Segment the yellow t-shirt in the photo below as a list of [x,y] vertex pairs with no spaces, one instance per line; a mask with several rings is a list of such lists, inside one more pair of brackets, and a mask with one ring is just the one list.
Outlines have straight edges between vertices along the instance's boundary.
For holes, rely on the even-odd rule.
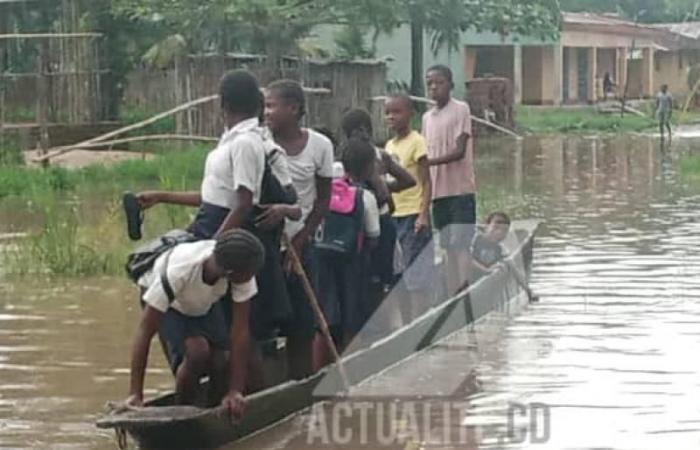
[[386,147],[386,151],[393,157],[398,160],[399,164],[404,168],[416,179],[417,183],[415,187],[405,190],[401,192],[392,194],[395,205],[394,217],[402,217],[419,214],[421,210],[423,191],[418,177],[419,167],[418,161],[422,158],[427,156],[427,150],[426,143],[422,135],[415,131],[411,131],[406,137],[400,139],[394,138],[387,142]]

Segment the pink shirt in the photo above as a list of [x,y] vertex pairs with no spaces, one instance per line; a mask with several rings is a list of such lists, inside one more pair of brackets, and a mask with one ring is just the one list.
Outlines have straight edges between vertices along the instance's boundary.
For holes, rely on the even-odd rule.
[[473,160],[473,143],[470,110],[468,104],[451,98],[446,105],[440,109],[433,107],[424,114],[422,122],[422,131],[427,143],[427,152],[430,159],[443,156],[456,150],[457,138],[464,133],[469,136],[466,153],[463,159],[451,163],[430,167],[432,182],[432,194],[434,199],[466,194],[475,192],[476,188]]

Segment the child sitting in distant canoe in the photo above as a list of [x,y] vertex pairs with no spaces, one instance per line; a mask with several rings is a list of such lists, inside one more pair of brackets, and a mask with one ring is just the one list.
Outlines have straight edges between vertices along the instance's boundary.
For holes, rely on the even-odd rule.
[[472,259],[473,281],[502,269],[509,269],[518,283],[526,292],[531,303],[538,300],[532,293],[525,278],[517,268],[510,262],[506,261],[501,243],[505,240],[509,232],[511,221],[508,215],[502,212],[493,212],[487,216],[484,232],[477,233],[472,241],[471,250]]
[[[210,378],[209,406],[221,402],[234,417],[241,417],[244,407],[243,393],[249,346],[249,300],[257,294],[255,276],[264,263],[264,247],[254,235],[240,228],[221,233],[216,239],[180,244],[157,258],[152,269],[137,280],[142,292],[143,311],[131,351],[131,372],[130,395],[126,402],[127,406],[141,406],[143,402],[143,388],[150,344],[154,335],[159,332],[170,365],[176,379],[176,392],[180,404],[198,404],[200,379],[207,374]],[[219,300],[226,295],[232,302],[233,321],[229,331],[224,315],[222,304]],[[230,346],[230,367],[225,366]]]

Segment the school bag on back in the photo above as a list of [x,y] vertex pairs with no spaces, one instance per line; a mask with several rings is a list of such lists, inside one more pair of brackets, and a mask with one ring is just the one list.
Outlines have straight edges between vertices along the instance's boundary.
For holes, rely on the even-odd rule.
[[362,248],[364,232],[364,213],[363,188],[352,184],[346,177],[332,179],[332,183],[330,209],[316,236],[316,245],[319,249],[347,255],[358,253]]
[[151,270],[157,258],[164,253],[170,250],[180,243],[193,242],[197,240],[195,236],[184,230],[175,229],[137,248],[128,255],[127,262],[125,268],[128,276],[135,284],[147,272]]

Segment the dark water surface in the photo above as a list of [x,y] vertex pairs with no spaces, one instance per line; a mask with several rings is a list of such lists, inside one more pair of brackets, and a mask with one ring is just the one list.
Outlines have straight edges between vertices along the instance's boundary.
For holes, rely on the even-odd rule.
[[[227,449],[274,448],[398,448],[696,449],[700,447],[700,250],[699,195],[681,185],[674,161],[692,151],[694,140],[680,140],[670,149],[661,149],[656,141],[643,137],[599,139],[550,137],[479,145],[478,180],[481,189],[510,192],[510,201],[519,201],[523,214],[544,221],[536,245],[533,286],[542,301],[514,315],[501,315],[391,369],[362,386],[358,392],[411,393],[429,386],[433,393],[451,393],[451,397],[387,403],[367,402],[363,413],[345,411],[342,404],[322,406]],[[118,279],[92,279],[68,283],[0,280],[0,449],[80,449],[101,450],[115,448],[111,434],[96,430],[92,424],[106,401],[125,397],[127,388],[129,347],[138,313],[132,285]],[[173,384],[156,347],[147,381],[149,396],[168,389]],[[376,429],[385,421],[396,435],[388,435]],[[333,447],[349,436],[350,445]]]

